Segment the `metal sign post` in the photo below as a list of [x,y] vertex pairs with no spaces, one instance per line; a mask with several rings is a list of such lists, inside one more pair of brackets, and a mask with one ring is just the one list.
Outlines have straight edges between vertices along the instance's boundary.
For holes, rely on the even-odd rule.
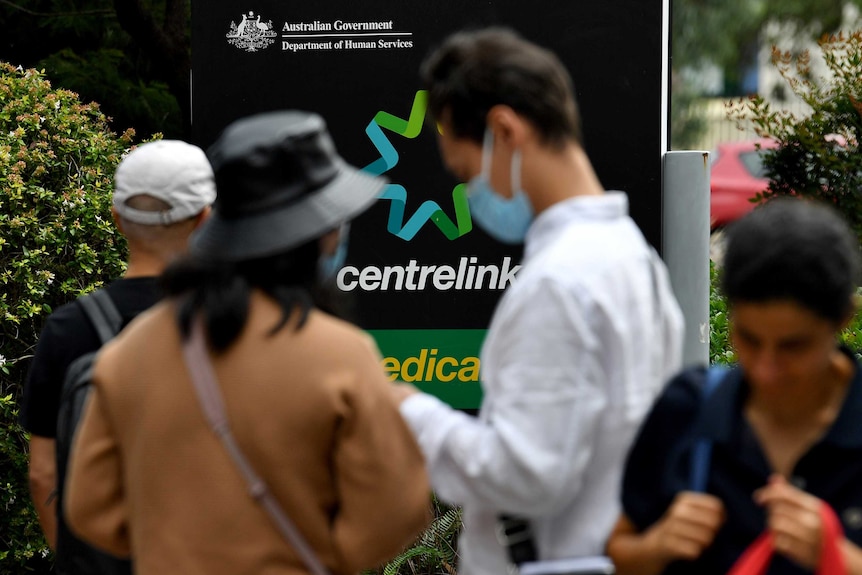
[[665,153],[664,164],[663,218],[664,222],[662,245],[663,257],[668,267],[671,283],[685,318],[686,337],[684,342],[683,359],[685,365],[706,365],[709,361],[709,292],[710,286],[709,265],[710,209],[709,197],[710,189],[710,162],[708,153],[701,151],[674,151]]

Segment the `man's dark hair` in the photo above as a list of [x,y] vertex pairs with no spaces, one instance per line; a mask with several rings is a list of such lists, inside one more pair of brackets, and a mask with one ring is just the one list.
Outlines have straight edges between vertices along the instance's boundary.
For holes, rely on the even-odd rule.
[[215,261],[200,257],[187,257],[168,267],[161,279],[161,285],[166,295],[179,297],[178,320],[183,337],[189,336],[192,317],[201,312],[211,346],[215,352],[225,352],[239,336],[248,318],[250,297],[253,289],[258,289],[275,301],[282,308],[282,315],[274,324],[270,333],[274,334],[286,325],[292,313],[299,311],[298,329],[302,327],[311,309],[315,307],[334,315],[344,317],[345,302],[339,300],[333,288],[321,284],[318,277],[319,240],[315,239],[285,252],[265,257],[235,262]]
[[502,28],[488,28],[483,30],[458,32],[448,38],[426,58],[421,67],[421,80],[429,95],[429,109],[438,120],[446,112],[455,136],[481,142],[485,131],[487,114],[492,107],[499,104],[507,105],[532,123],[545,143],[561,147],[567,140],[582,143],[580,121],[570,76],[560,61],[553,53],[522,38],[513,31]]
[[722,289],[732,307],[735,302],[764,302],[778,300],[792,300],[823,318],[837,322],[843,321],[852,309],[852,298],[860,278],[860,256],[857,238],[845,221],[829,206],[799,199],[781,198],[770,201],[729,226],[722,272]]

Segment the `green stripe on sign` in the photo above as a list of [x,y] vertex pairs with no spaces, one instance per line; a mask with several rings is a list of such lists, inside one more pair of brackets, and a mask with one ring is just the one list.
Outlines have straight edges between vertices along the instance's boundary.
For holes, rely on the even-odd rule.
[[460,330],[450,329],[438,330],[370,330],[384,358],[383,366],[391,380],[405,381],[459,409],[478,409],[481,399],[481,390],[479,377],[480,367],[479,352],[487,330],[468,329]]

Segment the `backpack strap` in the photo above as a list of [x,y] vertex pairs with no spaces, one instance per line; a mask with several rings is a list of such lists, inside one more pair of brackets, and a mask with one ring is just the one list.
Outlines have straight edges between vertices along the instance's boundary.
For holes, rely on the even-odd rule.
[[80,303],[85,314],[95,329],[100,339],[102,346],[119,333],[122,327],[123,320],[121,315],[113,301],[108,293],[105,289],[100,289],[76,300]]
[[[711,456],[712,441],[704,437],[697,437],[695,441],[692,452],[689,480],[689,490],[697,492],[705,492],[708,478]],[[708,400],[728,372],[728,367],[721,365],[713,365],[707,369],[700,399],[700,412],[703,411]]]

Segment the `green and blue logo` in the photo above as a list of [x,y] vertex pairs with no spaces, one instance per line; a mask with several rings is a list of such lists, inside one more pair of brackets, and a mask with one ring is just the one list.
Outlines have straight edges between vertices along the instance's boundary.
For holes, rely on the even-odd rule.
[[[454,240],[472,231],[472,220],[467,202],[466,185],[462,183],[455,186],[452,191],[452,198],[455,211],[454,223],[437,202],[430,200],[423,202],[411,217],[406,219],[408,192],[404,186],[397,184],[387,184],[379,198],[391,201],[387,227],[388,232],[406,241],[412,240],[421,228],[429,221],[436,225],[448,240]],[[382,128],[406,138],[413,139],[420,134],[423,127],[427,108],[427,91],[419,90],[415,95],[409,118],[405,120],[384,111],[378,111],[366,128],[365,132],[380,154],[380,158],[363,167],[363,171],[375,175],[382,175],[396,166],[399,160],[398,152],[384,132]]]

